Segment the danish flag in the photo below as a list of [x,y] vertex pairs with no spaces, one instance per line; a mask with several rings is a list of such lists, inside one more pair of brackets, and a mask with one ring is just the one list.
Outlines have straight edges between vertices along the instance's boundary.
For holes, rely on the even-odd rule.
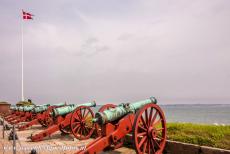
[[26,20],[33,19],[32,16],[35,16],[30,13],[25,12],[22,10],[23,15],[23,19]]

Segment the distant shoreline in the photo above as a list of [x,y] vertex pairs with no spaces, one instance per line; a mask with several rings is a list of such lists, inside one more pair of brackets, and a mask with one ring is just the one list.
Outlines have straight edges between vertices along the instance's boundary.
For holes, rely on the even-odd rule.
[[210,123],[212,124],[206,123],[201,123],[187,122],[168,122],[169,124],[173,123],[178,124],[190,124],[201,125],[210,126],[208,125],[213,126],[230,126],[230,124],[214,123]]

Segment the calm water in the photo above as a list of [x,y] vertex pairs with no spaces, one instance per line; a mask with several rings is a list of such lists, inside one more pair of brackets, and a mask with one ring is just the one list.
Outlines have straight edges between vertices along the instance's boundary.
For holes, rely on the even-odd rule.
[[[221,125],[222,124],[226,125],[230,125],[230,104],[226,104],[228,105],[161,105],[161,107],[164,111],[166,118],[167,122],[183,122],[200,123],[213,124],[217,124]],[[95,109],[93,110],[97,110],[98,107]]]
[[217,124],[221,124],[230,125],[230,105],[163,105],[161,106],[164,111],[168,122],[187,122],[198,123]]

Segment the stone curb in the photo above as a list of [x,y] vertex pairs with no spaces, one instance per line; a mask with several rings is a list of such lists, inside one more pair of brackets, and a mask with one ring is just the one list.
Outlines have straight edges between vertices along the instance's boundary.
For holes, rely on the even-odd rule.
[[180,142],[172,141],[167,140],[166,146],[165,149],[164,154],[230,154],[230,150],[228,150],[216,148],[205,146],[201,146],[193,144],[184,143]]
[[[167,140],[165,150],[164,149],[164,154],[230,154],[230,150],[228,150],[216,148],[205,146],[201,146],[193,144],[186,143],[174,141]],[[132,135],[130,134],[125,136],[125,145],[129,147],[133,148],[132,143]]]

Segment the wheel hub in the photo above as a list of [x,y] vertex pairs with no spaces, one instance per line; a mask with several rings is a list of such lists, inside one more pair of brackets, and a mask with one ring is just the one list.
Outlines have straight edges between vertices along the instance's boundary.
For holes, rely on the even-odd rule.
[[147,132],[149,137],[155,138],[157,136],[157,132],[155,128],[154,127],[150,127],[148,130],[148,132]]
[[84,126],[85,124],[85,120],[83,120],[80,122],[81,126]]

